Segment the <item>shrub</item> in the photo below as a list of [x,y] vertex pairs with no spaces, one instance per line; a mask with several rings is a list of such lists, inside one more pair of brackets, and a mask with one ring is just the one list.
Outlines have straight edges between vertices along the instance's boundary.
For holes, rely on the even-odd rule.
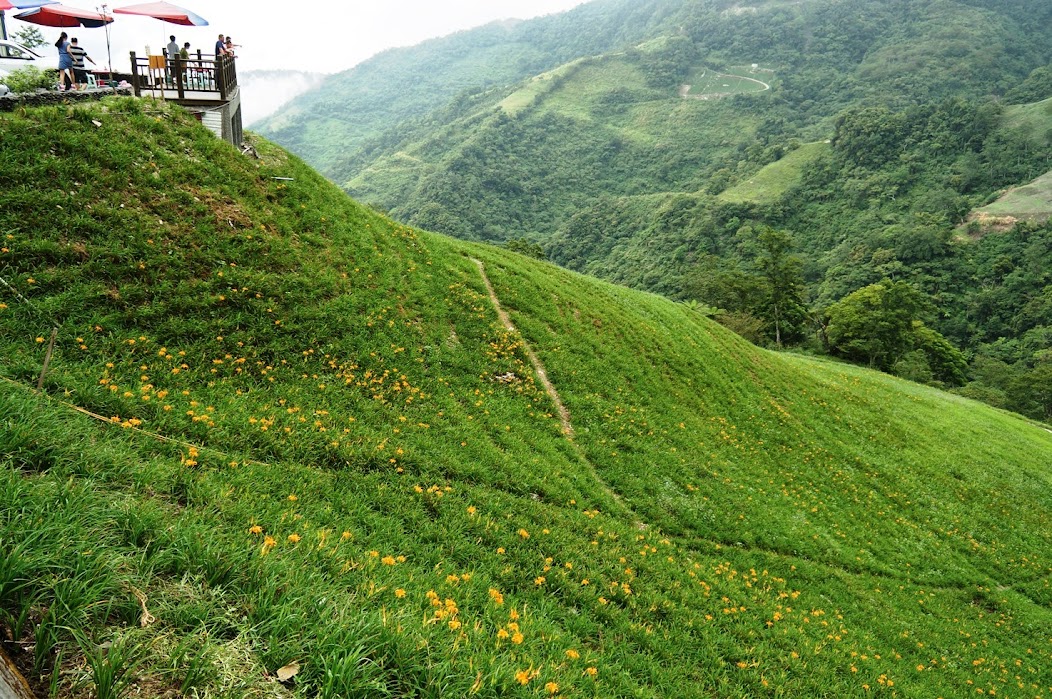
[[43,70],[31,66],[13,71],[3,80],[13,93],[25,93],[32,92],[39,88],[50,89],[56,86],[58,81],[57,71],[51,69]]

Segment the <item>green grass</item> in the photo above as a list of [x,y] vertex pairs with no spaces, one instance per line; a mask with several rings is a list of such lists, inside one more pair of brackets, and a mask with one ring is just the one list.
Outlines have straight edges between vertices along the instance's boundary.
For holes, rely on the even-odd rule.
[[[5,279],[34,306],[2,291],[0,387],[0,623],[26,645],[18,660],[61,697],[94,690],[154,697],[170,689],[203,696],[683,696],[971,696],[979,689],[1003,696],[1048,696],[1052,682],[1052,509],[1051,434],[1009,414],[855,367],[758,350],[683,305],[579,276],[513,253],[414,231],[359,207],[297,160],[261,141],[261,161],[243,158],[176,109],[126,98],[83,107],[32,109],[0,116],[0,261]],[[526,358],[527,341],[568,406],[576,437],[568,441]],[[43,396],[27,389],[38,377],[52,320],[61,330]],[[500,326],[472,257],[480,259],[518,332]],[[283,686],[272,676],[295,661],[301,670]],[[109,640],[119,653],[103,658],[92,645]]]
[[732,67],[728,73],[724,74],[703,66],[696,68],[686,82],[691,86],[686,95],[692,97],[715,96],[723,96],[766,91],[772,79],[772,74],[768,72],[757,72],[750,66]]
[[1015,130],[1028,135],[1033,139],[1036,145],[1047,146],[1052,142],[1052,98],[1038,102],[1027,104],[1008,106],[1005,111],[1004,124],[1007,129]]
[[807,167],[819,158],[831,151],[826,141],[803,144],[800,148],[789,152],[779,160],[765,166],[751,177],[724,191],[718,197],[723,201],[737,203],[750,203],[762,205],[776,203],[802,181],[803,174]]
[[976,211],[981,222],[984,216],[1003,217],[1009,216],[1016,219],[1023,219],[1041,221],[1047,220],[1052,214],[1052,171],[1025,185],[1010,189],[996,201]]
[[[1024,185],[1010,188],[995,201],[973,211],[968,220],[977,222],[979,235],[988,231],[1007,230],[1018,220],[1045,222],[1052,214],[1052,171]],[[1007,106],[1003,119],[1003,128],[1029,138],[1038,148],[1045,148],[1052,143],[1052,98],[1038,102]],[[963,239],[967,237],[962,226],[959,234]]]
[[540,97],[551,89],[551,85],[559,78],[571,75],[582,61],[575,61],[538,75],[526,81],[522,87],[514,92],[499,103],[499,107],[510,116],[516,116],[528,107],[534,104]]
[[373,163],[355,178],[347,182],[342,186],[355,190],[361,200],[367,202],[379,201],[393,192],[395,197],[400,200],[412,193],[419,181],[435,172],[435,166],[405,152],[400,151],[390,156],[386,156]]
[[544,95],[541,105],[543,110],[578,119],[604,121],[612,109],[607,100],[612,94],[621,95],[630,94],[635,96],[626,100],[633,103],[642,99],[660,99],[663,95],[648,89],[645,84],[645,75],[639,67],[619,53],[606,56],[580,60],[571,64],[575,69],[564,74],[565,78],[557,88]]

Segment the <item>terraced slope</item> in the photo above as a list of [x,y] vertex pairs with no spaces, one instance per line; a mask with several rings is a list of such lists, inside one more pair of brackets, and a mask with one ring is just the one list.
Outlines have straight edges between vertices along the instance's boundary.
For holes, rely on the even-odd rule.
[[[512,253],[407,229],[355,204],[296,159],[261,141],[261,161],[244,159],[180,112],[128,98],[70,110],[52,108],[0,116],[0,263],[6,283],[0,301],[0,616],[10,649],[40,687],[70,697],[116,673],[131,694],[158,696],[171,689],[203,696],[965,696],[1048,696],[1051,684],[1052,434],[1014,416],[866,370],[758,350],[682,305],[583,277]],[[567,434],[528,357],[538,356],[573,422]],[[32,394],[55,323],[59,332],[41,396]],[[476,259],[515,330],[501,323]]]

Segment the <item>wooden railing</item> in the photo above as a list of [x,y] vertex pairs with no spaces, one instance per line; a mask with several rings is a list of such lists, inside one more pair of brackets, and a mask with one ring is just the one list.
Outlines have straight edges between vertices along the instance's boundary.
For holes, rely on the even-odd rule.
[[136,96],[160,92],[162,97],[192,100],[227,101],[237,87],[235,60],[232,56],[207,57],[199,51],[187,59],[157,55],[138,57],[134,51],[130,53],[132,69],[132,85]]

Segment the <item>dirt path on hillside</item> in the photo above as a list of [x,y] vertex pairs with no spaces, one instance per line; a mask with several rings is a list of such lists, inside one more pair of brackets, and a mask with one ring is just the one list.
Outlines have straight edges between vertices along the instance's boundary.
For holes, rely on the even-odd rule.
[[522,340],[525,352],[548,395],[556,407],[559,416],[563,434],[571,445],[579,460],[602,490],[622,512],[622,515],[632,519],[639,530],[645,530],[650,528],[610,485],[605,481],[579,444],[575,440],[569,412],[562,401],[556,389],[549,379],[543,364],[524,337],[517,330],[511,321],[509,315],[503,309],[485,270],[484,262],[475,258],[470,258],[477,266],[481,277],[500,322],[509,332],[516,333]]
[[[559,417],[563,432],[567,437],[572,439],[574,432],[570,419],[570,415],[554,386],[549,379],[543,364],[523,337],[523,345],[527,356],[546,392],[556,407]],[[485,271],[484,265],[481,260],[472,258],[478,268],[492,304],[502,325],[510,332],[519,334],[508,315],[503,309],[492,285]]]
[[[698,95],[691,95],[690,91],[693,86],[690,84],[682,84],[679,89],[678,96],[684,99],[707,100],[718,99],[732,96],[738,94],[750,94],[748,93],[740,93],[736,92],[732,93],[706,93]],[[744,76],[732,75],[727,76],[757,83],[764,88],[759,92],[770,90],[770,85],[760,80]]]

